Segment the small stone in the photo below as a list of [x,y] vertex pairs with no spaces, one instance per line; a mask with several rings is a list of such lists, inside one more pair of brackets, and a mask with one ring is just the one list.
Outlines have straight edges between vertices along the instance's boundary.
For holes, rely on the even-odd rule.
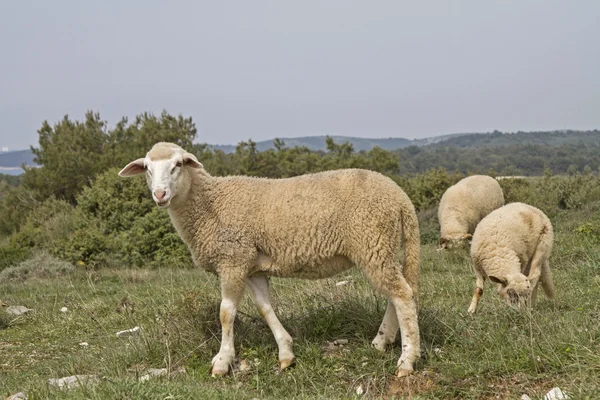
[[18,392],[6,398],[6,400],[27,400],[28,398],[28,397],[25,393],[21,392]]
[[9,313],[17,316],[25,314],[31,311],[33,311],[24,306],[11,306],[6,309],[6,311]]
[[86,342],[83,342],[79,343],[79,346],[84,347],[88,347],[89,345],[90,344]]
[[340,287],[348,284],[352,282],[348,280],[343,280],[345,281],[340,281],[335,284],[336,287]]
[[338,340],[334,340],[333,344],[335,345],[342,346],[349,343],[347,339],[336,339]]
[[60,310],[60,312],[65,313],[69,310],[68,309],[67,307],[62,307]]
[[543,400],[567,400],[571,398],[558,387],[553,387],[549,392],[544,395]]
[[129,329],[117,332],[116,335],[118,337],[123,337],[137,335],[139,332],[141,327],[137,326],[136,327]]
[[158,369],[151,368],[146,371],[146,374],[140,377],[139,380],[141,382],[149,380],[152,378],[157,377],[164,376],[168,375],[168,371],[166,368],[162,368]]
[[52,378],[48,380],[48,385],[56,387],[62,390],[65,389],[67,390],[85,386],[97,384],[99,380],[97,376],[93,375],[76,375],[67,377],[59,378]]
[[359,385],[356,389],[356,394],[359,396],[363,395],[364,391],[363,387],[361,386],[363,385]]

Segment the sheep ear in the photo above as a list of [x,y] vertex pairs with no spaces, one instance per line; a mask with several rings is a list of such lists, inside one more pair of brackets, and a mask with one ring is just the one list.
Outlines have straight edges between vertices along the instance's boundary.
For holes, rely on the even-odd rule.
[[183,156],[183,160],[184,164],[192,167],[198,169],[203,168],[203,166],[192,153],[185,152]]
[[505,286],[507,285],[507,281],[502,279],[500,279],[494,276],[488,276],[491,281],[502,285]]
[[472,238],[472,234],[464,234],[462,237],[462,239],[471,240]]
[[146,169],[144,163],[145,158],[140,158],[131,162],[120,171],[118,175],[122,177],[130,177],[145,173]]

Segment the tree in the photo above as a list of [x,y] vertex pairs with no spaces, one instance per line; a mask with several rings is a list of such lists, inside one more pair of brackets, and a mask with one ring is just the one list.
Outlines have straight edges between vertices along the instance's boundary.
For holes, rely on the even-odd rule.
[[30,147],[35,156],[34,161],[42,167],[27,169],[23,176],[23,185],[28,188],[37,191],[44,197],[54,196],[73,203],[78,192],[86,185],[90,183],[90,179],[99,171],[103,170],[106,166],[102,160],[103,149],[107,140],[106,123],[100,119],[99,114],[87,111],[84,122],[72,121],[67,115],[53,127],[45,120],[39,132],[39,147]]

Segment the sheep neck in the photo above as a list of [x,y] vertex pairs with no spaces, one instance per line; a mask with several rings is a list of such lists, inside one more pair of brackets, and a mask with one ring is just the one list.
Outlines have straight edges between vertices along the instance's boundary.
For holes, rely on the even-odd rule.
[[212,201],[211,197],[213,178],[205,172],[196,174],[190,173],[188,181],[178,201],[171,205],[168,210],[171,220],[178,233],[193,253],[194,242],[198,240],[203,227],[210,220],[212,205]]

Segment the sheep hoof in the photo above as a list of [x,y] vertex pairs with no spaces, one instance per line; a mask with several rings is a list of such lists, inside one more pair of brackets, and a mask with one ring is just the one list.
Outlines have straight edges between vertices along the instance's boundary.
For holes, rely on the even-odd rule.
[[471,315],[474,315],[476,311],[476,307],[468,307],[470,308],[466,311]]
[[210,373],[213,378],[216,377],[220,377],[225,376],[228,374],[229,370],[229,365],[225,365],[225,366],[214,363],[211,367]]
[[408,376],[413,373],[413,369],[410,369],[398,368],[396,372],[396,376],[399,378]]
[[292,359],[288,359],[280,360],[279,363],[280,370],[282,371],[291,366],[295,363],[295,358],[290,358]]
[[382,352],[386,352],[387,342],[383,341],[378,341],[374,340],[372,343],[372,347],[373,347],[379,351]]

